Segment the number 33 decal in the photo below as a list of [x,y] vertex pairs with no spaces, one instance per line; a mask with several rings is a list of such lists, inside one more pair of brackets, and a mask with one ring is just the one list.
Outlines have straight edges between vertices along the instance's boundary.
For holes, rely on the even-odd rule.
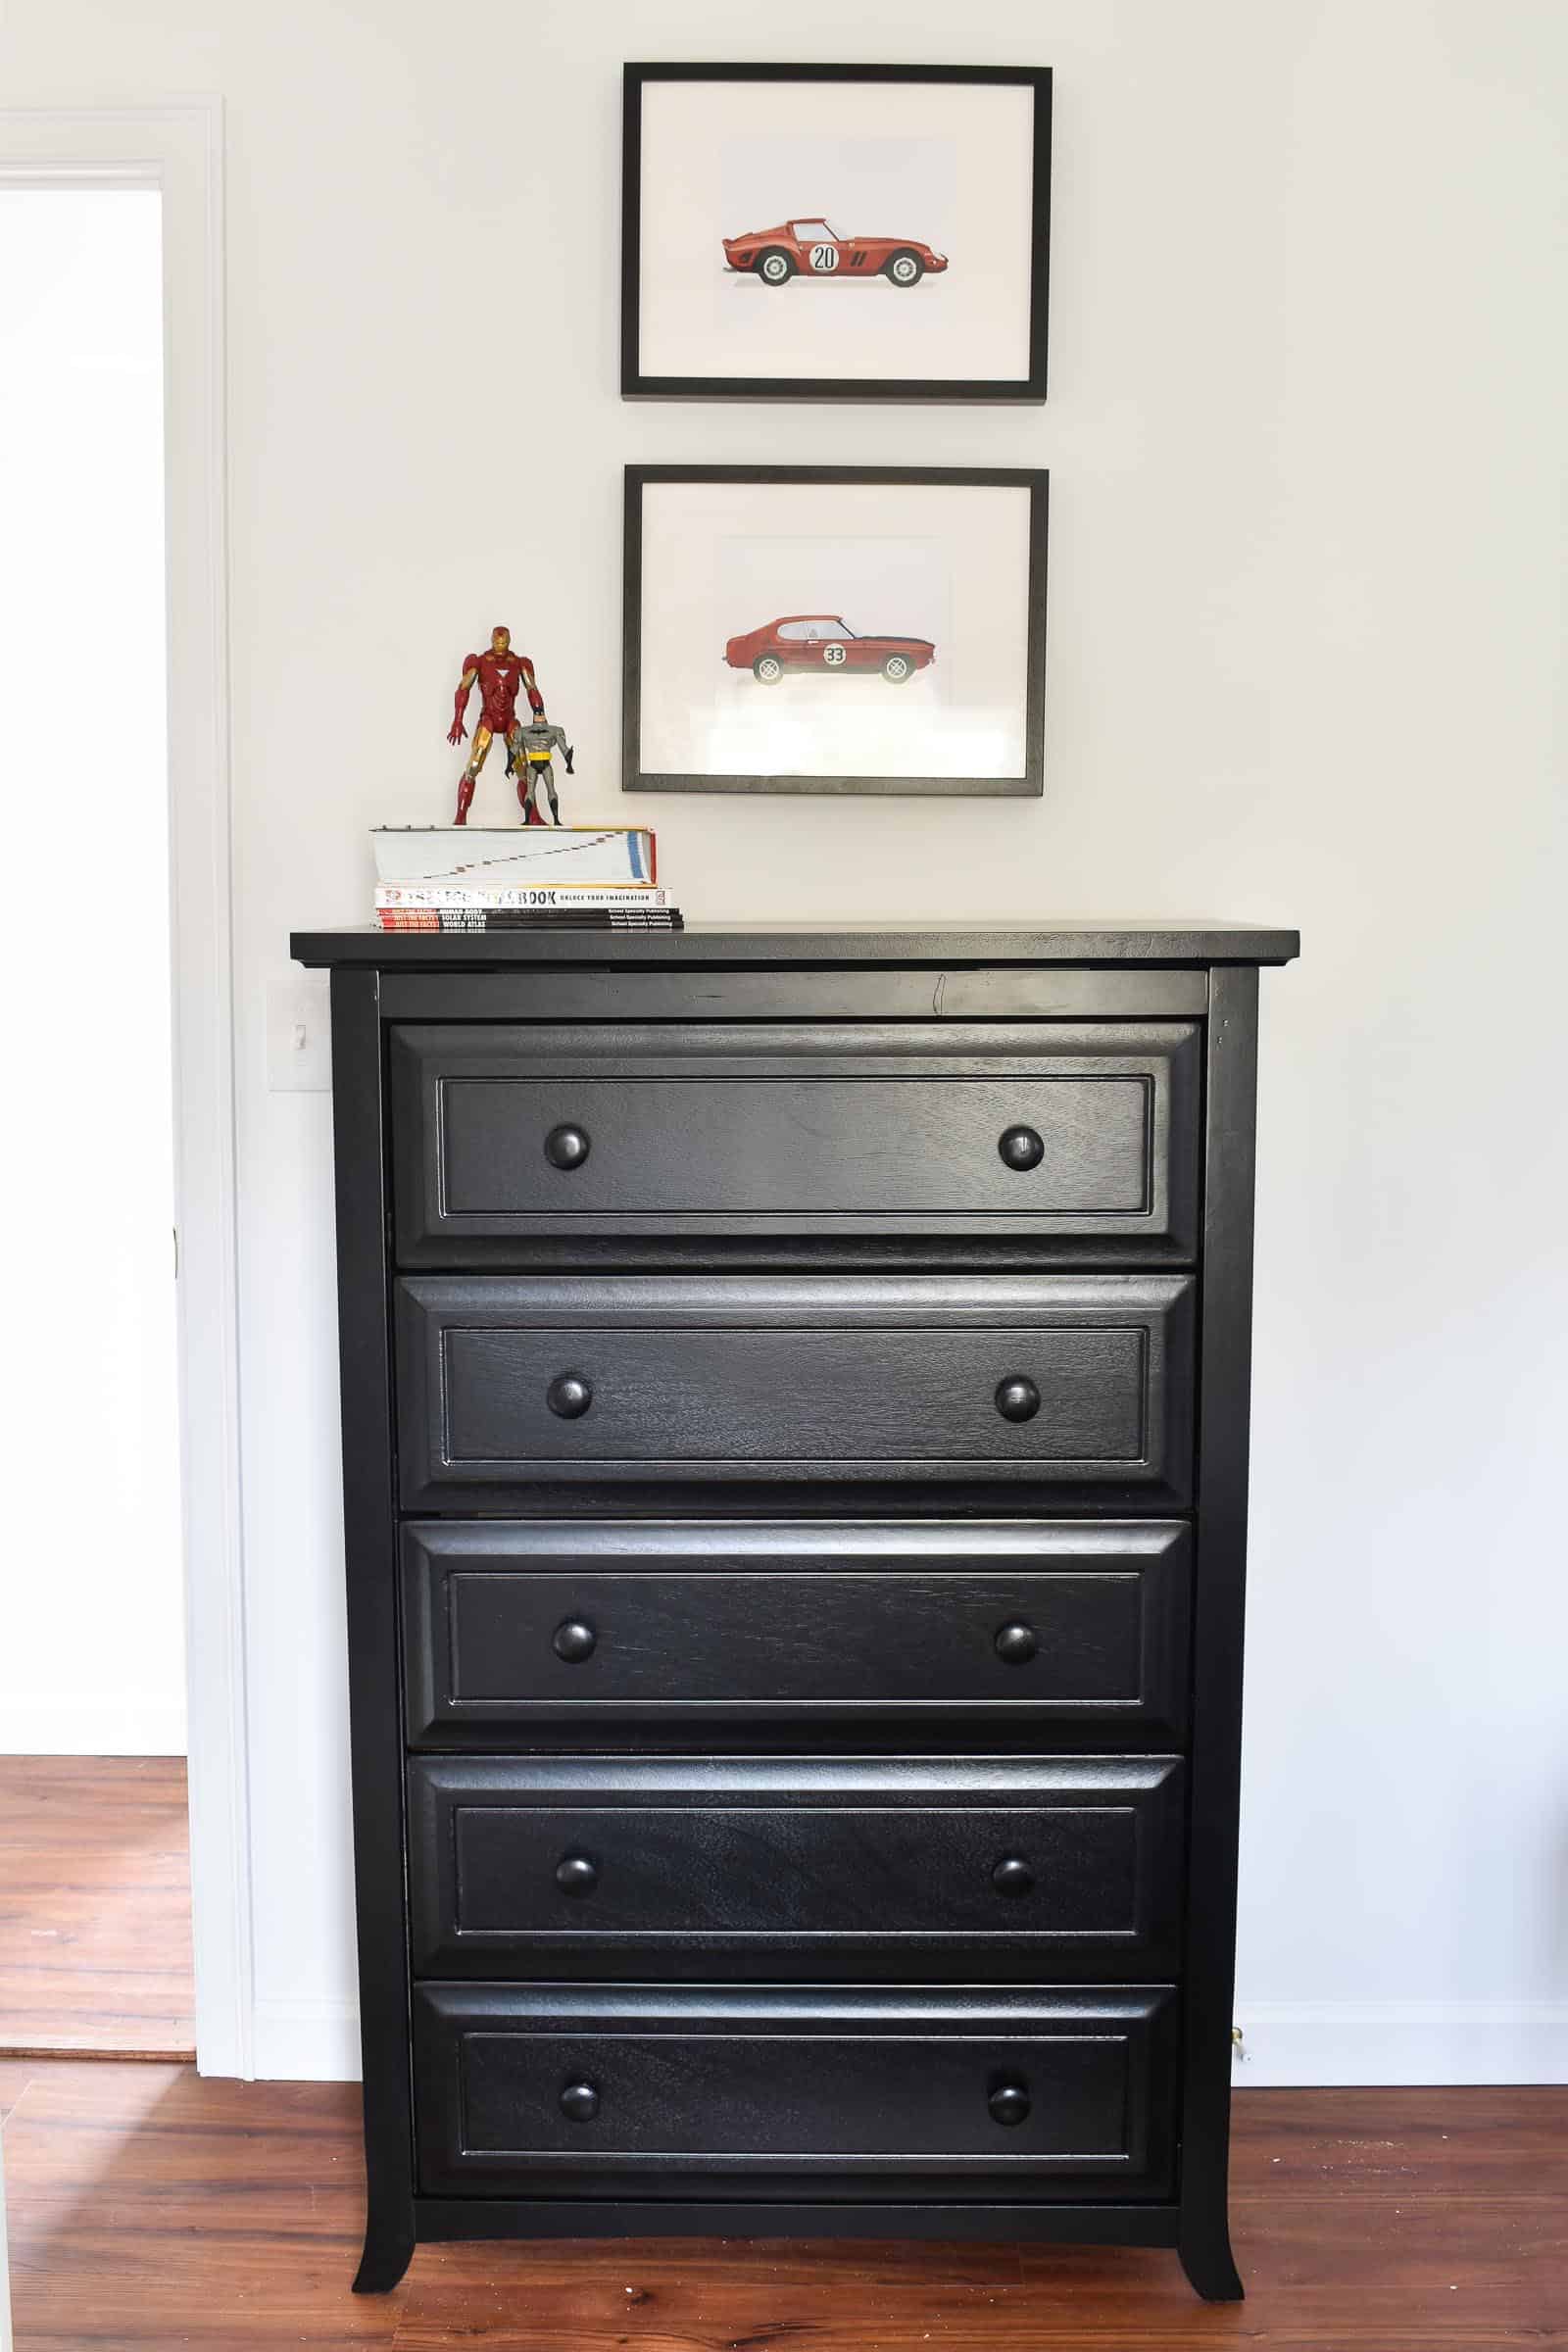
[[839,267],[839,254],[836,245],[818,244],[810,247],[808,253],[809,266],[813,271],[830,272]]
[[832,643],[825,647],[823,653],[824,662],[829,665],[842,665],[846,660],[846,649],[842,644]]

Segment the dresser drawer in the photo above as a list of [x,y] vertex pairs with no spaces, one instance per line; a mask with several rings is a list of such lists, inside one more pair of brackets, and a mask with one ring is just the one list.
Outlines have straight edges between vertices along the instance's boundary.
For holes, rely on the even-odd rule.
[[416,2134],[426,2192],[610,2196],[863,2197],[895,2184],[901,2198],[1077,2193],[1119,2198],[1167,2192],[1171,2174],[1171,1993],[1162,1987],[1030,1994],[765,1988],[681,1991],[432,1984],[415,1988]]
[[1199,1032],[1193,1023],[711,1025],[626,1027],[394,1026],[391,1038],[397,1249],[405,1265],[525,1262],[528,1247],[550,1238],[651,1234],[1037,1236],[1101,1250],[1122,1260],[1194,1254]]
[[828,1759],[793,1755],[760,1759],[418,1759],[409,1766],[412,1965],[426,1976],[618,1979],[978,1977],[982,1982],[1164,1978],[1175,1973],[1183,1840],[1183,1763],[1165,1756],[1018,1762],[1001,1757]]
[[944,1739],[963,1727],[1036,1727],[1042,1740],[1099,1738],[1107,1744],[1180,1740],[1186,1721],[1191,1537],[1183,1525],[1155,1520],[1034,1522],[410,1522],[402,1535],[407,1731],[415,1745],[504,1745],[510,1737],[575,1730],[579,1740],[618,1725],[720,1730],[835,1721],[856,1726],[899,1721]]
[[722,1277],[564,1279],[418,1277],[396,1286],[403,1506],[492,1507],[498,1491],[577,1481],[589,1495],[598,1485],[824,1479],[910,1484],[943,1479],[1179,1505],[1190,1492],[1192,1281],[1186,1276],[1087,1275],[1076,1277],[815,1280]]

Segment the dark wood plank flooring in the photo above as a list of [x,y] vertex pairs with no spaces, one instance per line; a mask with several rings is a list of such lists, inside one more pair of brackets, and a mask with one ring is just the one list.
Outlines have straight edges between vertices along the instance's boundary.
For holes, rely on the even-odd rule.
[[185,1764],[182,1758],[7,1757],[0,1757],[0,2058],[45,2053],[103,2054],[177,2059],[194,2056],[190,1885]]
[[1568,2346],[1568,2089],[1244,2091],[1238,2095],[1233,2225],[1249,2302],[1222,2308],[1198,2303],[1169,2253],[834,2242],[791,2245],[738,2240],[421,2247],[402,2288],[385,2300],[350,2297],[363,2207],[354,2087],[201,2081],[189,2067],[42,2061],[0,2068],[18,2352],[244,2352],[245,2347],[385,2345],[406,2352],[454,2346],[503,2352],[1063,2352],[1248,2345],[1283,2352],[1485,2352]]

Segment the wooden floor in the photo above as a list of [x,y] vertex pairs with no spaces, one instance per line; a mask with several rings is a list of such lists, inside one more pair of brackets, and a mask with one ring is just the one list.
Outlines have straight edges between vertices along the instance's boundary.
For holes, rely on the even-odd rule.
[[1469,2352],[1568,2346],[1568,2090],[1246,2091],[1238,2095],[1233,2229],[1250,2300],[1243,2306],[1200,2305],[1166,2252],[688,2241],[421,2247],[404,2285],[388,2299],[352,2299],[362,2210],[356,2090],[344,2085],[204,2082],[187,2067],[48,2061],[0,2064],[18,2352],[244,2352],[245,2347],[388,2346],[403,2352],[1080,2352],[1093,2347],[1265,2346],[1291,2352]]
[[194,2054],[191,1920],[185,1762],[180,1758],[0,1757],[0,2055],[67,2052],[187,2058]]

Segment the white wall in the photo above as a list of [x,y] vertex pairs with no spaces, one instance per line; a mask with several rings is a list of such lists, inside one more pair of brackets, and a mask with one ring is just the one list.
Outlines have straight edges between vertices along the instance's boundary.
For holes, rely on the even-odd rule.
[[[0,190],[0,737],[8,1002],[6,1093],[16,1123],[0,1160],[0,1228],[8,1237],[5,1294],[16,1440],[0,1597],[0,1752],[182,1753],[186,1740],[175,1348],[164,590],[163,305],[157,190]],[[66,927],[106,945],[100,959],[65,944]]]
[[351,1951],[326,1101],[265,1091],[265,984],[285,970],[287,929],[359,916],[372,821],[445,814],[453,662],[495,616],[510,620],[583,752],[572,814],[616,815],[619,466],[626,459],[1050,464],[1054,486],[1046,800],[1038,806],[679,800],[623,805],[660,827],[662,863],[693,917],[1190,914],[1300,923],[1304,960],[1265,984],[1252,1617],[1239,2014],[1256,2050],[1246,2079],[1568,2073],[1568,1757],[1560,1519],[1563,1089],[1555,915],[1561,867],[1564,123],[1568,17],[1554,0],[1121,0],[802,2],[791,17],[800,55],[1053,63],[1057,72],[1051,404],[1043,411],[624,407],[615,396],[619,61],[731,55],[742,35],[719,0],[428,9],[413,0],[12,0],[0,25],[0,74],[13,101],[105,103],[215,88],[229,105],[230,431],[245,1450],[260,2065],[276,2073],[351,2066]]

